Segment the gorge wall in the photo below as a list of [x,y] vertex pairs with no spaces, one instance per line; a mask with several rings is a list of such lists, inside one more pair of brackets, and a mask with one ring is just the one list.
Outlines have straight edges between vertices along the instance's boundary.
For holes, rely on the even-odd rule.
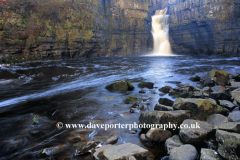
[[1,61],[5,63],[13,63],[19,61],[23,61],[41,59],[56,59],[107,56],[138,55],[146,52],[152,49],[151,22],[151,15],[153,15],[156,9],[168,8],[168,13],[170,16],[170,41],[173,52],[181,54],[240,54],[240,13],[239,0],[127,0],[129,1],[121,0],[0,0],[0,53]]

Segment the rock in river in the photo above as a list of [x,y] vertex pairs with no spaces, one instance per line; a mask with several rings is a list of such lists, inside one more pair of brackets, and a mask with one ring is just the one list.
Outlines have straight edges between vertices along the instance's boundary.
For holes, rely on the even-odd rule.
[[171,152],[170,153],[169,160],[194,160],[196,159],[198,154],[196,148],[194,146],[187,144],[186,145],[182,145],[179,147],[173,148]]
[[221,160],[221,158],[219,157],[217,152],[211,149],[202,148],[201,151],[201,155],[200,160]]
[[222,123],[233,121],[231,119],[220,114],[214,114],[212,115],[207,118],[207,122],[213,126],[214,127]]
[[154,83],[150,82],[140,82],[138,85],[138,87],[143,88],[145,87],[149,89],[153,89],[153,87]]
[[195,120],[189,119],[187,119],[183,121],[182,126],[187,126],[181,128],[180,131],[179,135],[182,141],[182,142],[186,143],[195,144],[193,143],[198,143],[202,141],[206,138],[207,138],[208,134],[212,132],[212,128],[213,129],[211,125],[204,121]]
[[165,152],[166,150],[167,154],[170,154],[171,150],[174,148],[178,147],[182,145],[183,145],[185,144],[181,142],[183,141],[181,141],[179,136],[178,135],[174,135],[174,136],[167,139],[165,143]]
[[128,96],[124,101],[124,103],[129,104],[131,104],[137,102],[137,98],[133,96]]
[[218,129],[227,131],[231,132],[240,133],[240,122],[228,122],[226,123],[222,123],[216,127],[218,128]]
[[230,111],[232,111],[236,106],[236,105],[229,101],[225,100],[219,100],[220,106],[221,106],[229,110]]
[[212,86],[216,85],[227,86],[225,85],[229,84],[229,79],[230,81],[229,74],[230,73],[220,70],[215,69],[213,70],[212,70],[209,72],[204,76],[202,78],[204,82],[204,86],[208,86],[208,85]]
[[171,132],[167,130],[159,129],[161,128],[157,128],[155,129],[151,129],[147,132],[146,137],[149,141],[154,142],[165,142],[166,140],[167,139],[172,136]]
[[126,92],[126,91],[130,90],[130,91],[134,89],[134,87],[130,82],[123,80],[121,81],[117,81],[106,86],[105,88],[110,91],[122,92]]
[[218,143],[218,152],[222,157],[227,159],[230,160],[235,160],[240,159],[240,134],[236,133],[231,133],[226,131],[218,130],[216,132],[216,140]]
[[107,139],[106,144],[113,144],[117,143],[118,139],[118,136],[115,135],[111,137],[112,138]]
[[68,149],[69,147],[65,144],[61,145],[58,145],[47,148],[45,148],[42,152],[42,154],[47,154],[45,155],[52,156],[58,154]]
[[165,86],[161,88],[158,90],[164,93],[169,93],[172,89],[172,87],[170,86]]
[[173,111],[173,108],[169,106],[167,106],[160,104],[156,104],[154,108],[154,110],[163,111]]
[[80,146],[77,150],[77,155],[81,155],[87,153],[91,150],[95,149],[100,143],[101,142],[95,141],[92,141],[88,142]]
[[237,89],[231,92],[232,97],[239,103],[240,103],[240,88]]
[[171,106],[175,103],[173,101],[167,98],[161,98],[158,100],[159,104],[162,104],[167,106]]

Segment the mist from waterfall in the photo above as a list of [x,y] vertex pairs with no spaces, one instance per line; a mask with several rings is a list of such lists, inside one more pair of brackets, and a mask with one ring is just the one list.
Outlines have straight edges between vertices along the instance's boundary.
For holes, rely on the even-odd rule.
[[167,56],[172,55],[171,48],[169,40],[169,15],[166,15],[167,9],[166,7],[165,9],[161,10],[156,10],[155,14],[156,15],[152,16],[152,32],[154,44],[154,50],[153,48],[154,55],[163,56]]

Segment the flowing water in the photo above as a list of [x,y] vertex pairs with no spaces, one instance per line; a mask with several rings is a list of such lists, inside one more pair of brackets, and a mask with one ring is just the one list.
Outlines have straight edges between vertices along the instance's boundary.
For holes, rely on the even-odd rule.
[[[219,69],[234,73],[239,72],[240,68],[239,62],[240,58],[236,57],[229,58],[207,57],[178,56],[174,57],[132,57],[104,58],[77,60],[72,60],[52,61],[29,63],[0,67],[0,145],[1,149],[0,154],[0,159],[38,159],[38,153],[46,147],[67,143],[67,137],[72,136],[77,129],[56,129],[56,122],[86,124],[90,122],[98,124],[107,123],[105,124],[116,123],[131,124],[135,122],[138,123],[138,117],[142,111],[131,114],[129,112],[129,104],[124,104],[123,100],[129,95],[132,95],[143,99],[150,96],[152,99],[147,101],[152,103],[147,110],[152,110],[160,97],[166,97],[173,100],[176,99],[167,95],[159,96],[158,88],[168,85],[176,87],[174,83],[168,83],[165,81],[179,81],[196,86],[199,85],[188,80],[191,76],[197,75],[201,76],[213,69]],[[150,145],[142,144],[139,139],[140,130],[138,129],[138,134],[130,134],[128,129],[110,129],[106,131],[99,129],[91,129],[81,135],[86,140],[106,140],[110,134],[115,134],[119,136],[118,144],[129,142],[134,143],[147,148],[151,151],[149,157],[157,156],[158,160],[166,154],[161,144],[160,149],[154,150]],[[135,89],[126,93],[117,93],[106,91],[105,86],[117,80],[123,79],[129,80],[135,87]],[[139,93],[140,90],[137,86],[140,81],[149,81],[154,83],[156,94],[151,93]],[[75,144],[66,151],[59,155],[72,157],[72,159],[91,159],[89,155],[85,156],[74,156],[77,148],[80,144]]]

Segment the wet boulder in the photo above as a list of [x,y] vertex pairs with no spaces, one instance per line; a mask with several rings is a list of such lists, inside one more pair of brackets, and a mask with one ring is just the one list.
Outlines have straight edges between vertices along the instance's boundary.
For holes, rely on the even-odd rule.
[[189,118],[189,111],[177,110],[179,111],[147,111],[141,114],[139,118],[139,124],[142,125],[145,123],[146,124],[167,124],[171,123],[172,124],[176,124],[180,125],[184,120]]
[[165,86],[161,88],[158,90],[164,93],[169,93],[172,89],[172,87],[170,86]]
[[146,93],[150,90],[149,89],[145,87],[146,88],[142,88],[139,92],[140,93]]
[[179,135],[182,141],[182,142],[186,143],[195,144],[193,143],[198,143],[202,141],[207,138],[210,133],[211,133],[213,129],[211,125],[204,121],[195,120],[189,119],[185,119],[187,120],[184,120],[181,126],[182,126],[180,130],[180,131]]
[[210,86],[219,85],[224,86],[228,85],[230,80],[229,75],[229,73],[221,70],[213,69],[215,70],[212,70],[206,74],[206,75],[202,77],[204,85],[205,86]]
[[240,102],[240,88],[237,89],[231,92],[231,94],[235,101],[236,100],[239,104]]
[[185,144],[181,142],[183,141],[181,141],[179,136],[178,135],[174,135],[174,136],[167,139],[165,143],[165,152],[166,150],[167,154],[170,154],[171,150],[174,148],[178,147],[182,145],[183,145]]
[[233,160],[240,159],[240,153],[239,155],[240,145],[240,134],[236,133],[226,132],[228,131],[217,130],[216,133],[216,140],[218,143],[218,153],[224,158],[229,160]]
[[198,154],[196,148],[194,146],[187,144],[185,145],[181,145],[180,147],[176,147],[172,149],[170,153],[169,160],[195,160],[197,158]]
[[95,149],[100,143],[99,141],[88,141],[90,142],[86,142],[86,143],[81,145],[77,150],[77,155],[81,155],[89,152],[90,151]]
[[129,104],[130,104],[134,103],[138,101],[136,97],[132,96],[128,96],[124,101],[124,103]]
[[67,150],[68,149],[69,149],[68,145],[64,144],[60,145],[58,145],[46,148],[42,151],[42,154],[44,154],[48,156],[52,156],[60,153]]
[[151,129],[147,132],[146,137],[150,142],[158,142],[156,143],[165,142],[170,136],[171,138],[172,134],[170,131],[161,129],[159,128],[155,128],[153,129],[153,128]]
[[211,87],[212,92],[225,92],[226,88],[222,86],[218,85],[218,86]]
[[238,110],[234,110],[230,113],[229,113],[228,117],[234,121],[235,122],[240,122],[240,111]]
[[215,126],[222,124],[220,123],[224,123],[232,121],[231,119],[220,114],[214,114],[212,115],[207,118],[207,122],[213,126],[213,127],[217,127]]
[[110,91],[115,92],[113,91],[118,92],[125,92],[129,90],[130,90],[130,91],[134,89],[134,87],[130,82],[123,80],[121,81],[117,81],[106,86],[105,88]]
[[111,148],[113,146],[110,144],[106,145],[105,145],[99,148],[94,149],[92,153],[92,156],[95,158],[93,159],[100,160],[98,156],[98,154],[108,148]]
[[168,106],[172,106],[174,102],[171,100],[167,98],[161,98],[158,100],[159,104],[160,104]]
[[201,148],[201,155],[200,160],[221,160],[221,158],[219,157],[217,152],[211,149]]
[[201,80],[201,77],[197,75],[195,77],[191,77],[188,79],[194,82],[197,82]]
[[230,132],[240,133],[240,122],[229,122],[225,123],[222,123],[217,126],[218,129],[223,130]]
[[118,160],[127,159],[129,157],[133,156],[137,159],[146,159],[146,158],[148,154],[148,150],[145,149],[135,144],[129,143],[124,143],[126,144],[117,145],[107,148],[101,151],[97,156],[100,159],[114,160]]
[[225,100],[219,100],[220,106],[221,106],[229,110],[230,111],[232,111],[236,106],[236,105],[229,101]]
[[171,107],[160,104],[156,104],[154,108],[154,110],[163,111],[173,111],[173,108]]
[[153,87],[154,83],[150,82],[140,82],[138,85],[138,87],[143,88],[145,87],[149,89],[153,89]]
[[240,82],[240,73],[238,73],[234,75],[233,74],[231,78],[235,80],[236,82]]
[[82,140],[80,135],[73,135],[75,136],[67,137],[67,138],[70,143],[77,143],[81,141]]
[[145,143],[148,142],[148,138],[147,140],[146,134],[141,134],[140,136],[140,140]]
[[108,139],[107,138],[106,144],[113,144],[117,143],[118,139],[118,136],[115,135],[113,136]]
[[211,92],[210,95],[211,98],[215,100],[227,100],[231,101],[232,99],[232,97],[229,92]]
[[174,102],[173,107],[176,110],[189,110],[191,114],[191,117],[200,120],[206,120],[207,118],[208,117],[213,114],[219,114],[228,115],[228,110],[225,109],[220,106],[216,105],[218,104],[212,103],[215,102],[209,99],[203,99],[189,98],[185,99],[183,98],[179,98]]

